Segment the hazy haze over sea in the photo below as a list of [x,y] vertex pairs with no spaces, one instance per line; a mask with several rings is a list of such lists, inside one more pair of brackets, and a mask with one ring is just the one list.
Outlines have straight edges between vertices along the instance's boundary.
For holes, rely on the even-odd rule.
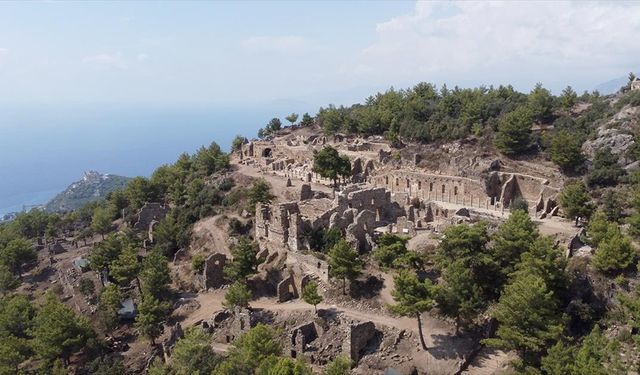
[[[250,138],[274,116],[284,117],[286,112],[279,113],[273,106],[258,108],[222,108],[204,107],[178,108],[128,108],[121,106],[110,108],[104,106],[92,108],[86,106],[82,108],[15,108],[0,110],[0,214],[20,210],[23,204],[43,204],[71,183],[80,179],[86,169],[126,176],[149,176],[153,170],[162,164],[172,162],[183,152],[193,153],[197,148],[215,141],[227,151],[235,134],[241,134]],[[316,108],[299,108],[314,113]]]

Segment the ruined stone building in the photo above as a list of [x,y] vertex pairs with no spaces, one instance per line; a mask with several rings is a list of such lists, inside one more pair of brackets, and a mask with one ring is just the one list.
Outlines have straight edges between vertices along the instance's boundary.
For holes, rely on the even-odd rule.
[[[289,250],[296,251],[308,248],[307,240],[309,235],[314,231],[322,229],[337,228],[344,233],[347,240],[362,250],[367,250],[371,248],[373,234],[376,227],[395,222],[397,218],[404,215],[404,209],[391,199],[391,193],[383,188],[369,188],[362,185],[352,185],[337,193],[335,199],[323,198],[275,204],[261,204],[257,205],[255,225],[256,235],[261,241],[271,244],[275,247],[286,246]],[[302,190],[308,190],[309,186],[303,185]]]

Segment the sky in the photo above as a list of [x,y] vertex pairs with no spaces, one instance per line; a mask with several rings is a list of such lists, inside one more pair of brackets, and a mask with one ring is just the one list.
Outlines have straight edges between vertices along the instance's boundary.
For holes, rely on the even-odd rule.
[[538,82],[557,93],[570,84],[578,93],[622,77],[609,87],[622,84],[629,71],[640,71],[640,2],[609,2],[512,1],[508,2],[322,1],[260,1],[103,1],[0,1],[0,214],[21,208],[22,204],[43,203],[89,170],[132,176],[148,176],[157,166],[174,161],[180,152],[191,152],[214,141],[227,149],[236,133],[251,137],[275,115],[281,118],[292,112],[314,114],[320,106],[353,104],[378,91],[411,87],[420,81],[464,87],[509,84],[526,93]]
[[180,106],[202,105],[228,107],[296,103],[319,105],[359,100],[373,90],[408,87],[421,81],[464,86],[507,83],[527,92],[537,81],[557,92],[568,84],[580,91],[640,69],[640,2],[471,2],[347,1],[125,2],[90,2],[0,2],[0,107],[40,106],[119,105]]

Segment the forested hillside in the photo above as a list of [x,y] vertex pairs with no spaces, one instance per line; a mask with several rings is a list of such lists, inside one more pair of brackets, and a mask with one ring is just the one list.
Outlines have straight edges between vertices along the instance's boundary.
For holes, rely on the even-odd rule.
[[[299,293],[314,321],[329,331],[336,322],[317,313],[322,302],[365,305],[377,289],[390,285],[384,310],[392,326],[405,316],[413,320],[410,329],[394,336],[395,342],[419,336],[420,348],[412,347],[402,356],[420,358],[428,353],[445,356],[425,343],[422,318],[431,315],[455,327],[453,338],[475,339],[489,333],[478,345],[514,354],[509,370],[514,373],[555,375],[626,374],[640,370],[640,287],[638,247],[640,236],[640,91],[624,90],[606,98],[594,92],[578,95],[569,87],[556,97],[539,84],[527,95],[508,87],[465,89],[419,84],[410,89],[380,93],[353,107],[322,107],[316,116],[289,115],[292,130],[304,128],[329,136],[340,134],[385,138],[394,149],[475,138],[478,153],[497,148],[504,158],[554,162],[553,169],[567,181],[557,198],[564,224],[580,232],[581,254],[569,254],[552,237],[542,234],[525,201],[514,203],[498,222],[456,222],[428,239],[436,244],[423,251],[409,250],[407,235],[386,233],[376,237],[373,250],[359,252],[339,229],[319,228],[299,234],[307,246],[301,254],[329,264],[326,283],[313,278]],[[266,281],[253,279],[266,259],[254,228],[257,205],[290,198],[283,191],[293,183],[287,178],[278,189],[237,160],[239,151],[249,140],[239,135],[228,155],[215,142],[156,169],[150,178],[136,177],[102,199],[65,213],[33,210],[0,227],[0,374],[120,374],[124,373],[175,374],[306,374],[347,375],[355,363],[341,355],[325,362],[309,363],[286,348],[291,338],[273,322],[275,313],[256,307],[263,321],[234,339],[227,335],[223,350],[214,351],[214,329],[207,331],[201,321],[212,319],[212,307],[173,343],[170,361],[163,361],[164,344],[189,313],[184,300],[213,294],[186,282],[207,274],[205,255],[226,250],[214,247],[229,242],[229,258],[223,268],[223,300],[215,301],[229,316],[248,309],[261,298],[275,298],[264,291]],[[340,188],[339,180],[351,177],[350,159],[328,146],[312,155],[314,170]],[[259,134],[268,140],[284,132],[280,119],[273,119]],[[151,202],[164,212],[142,226],[141,212]],[[134,318],[121,317],[124,300],[130,300],[138,311]],[[333,185],[316,193],[323,204],[332,204]],[[214,236],[215,219],[224,223],[223,242]],[[389,276],[376,289],[367,283],[381,274]],[[283,273],[289,272],[277,253],[272,259]],[[204,240],[195,233],[204,226],[211,230]],[[342,341],[324,347],[342,348]],[[412,337],[415,321],[420,332]]]

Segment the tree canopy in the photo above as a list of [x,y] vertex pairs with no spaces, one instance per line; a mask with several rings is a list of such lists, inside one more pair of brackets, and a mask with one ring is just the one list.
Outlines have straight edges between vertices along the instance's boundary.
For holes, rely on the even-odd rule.
[[329,270],[329,274],[331,277],[340,278],[343,280],[342,287],[344,295],[345,293],[346,280],[352,281],[361,274],[363,263],[355,249],[345,240],[340,240],[329,252],[328,256]]
[[337,150],[330,146],[325,146],[321,151],[317,152],[314,156],[313,171],[319,174],[324,178],[327,178],[334,181],[334,186],[337,186],[339,177],[350,177],[351,173],[351,164],[348,157],[339,155]]
[[425,351],[427,348],[422,331],[421,314],[429,310],[433,307],[436,290],[429,280],[420,281],[415,273],[404,270],[400,270],[394,277],[394,288],[391,294],[396,302],[395,304],[389,305],[389,309],[395,313],[406,316],[413,316],[417,318],[421,345]]

